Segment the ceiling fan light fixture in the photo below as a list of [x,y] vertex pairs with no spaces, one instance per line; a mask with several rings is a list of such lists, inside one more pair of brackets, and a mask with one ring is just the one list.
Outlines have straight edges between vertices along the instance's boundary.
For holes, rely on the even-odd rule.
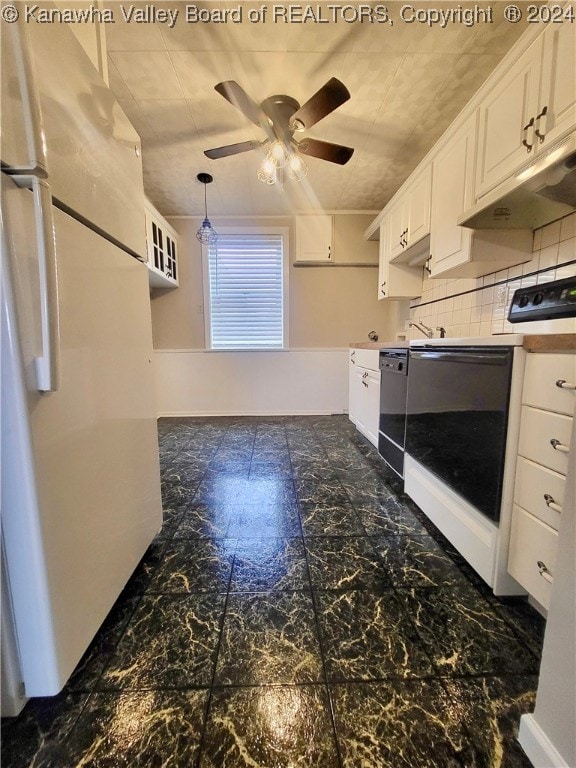
[[284,145],[280,141],[276,141],[271,144],[267,157],[273,161],[277,167],[283,165],[285,158],[286,151]]
[[308,172],[308,167],[301,157],[297,154],[291,153],[288,159],[288,173],[290,178],[296,181],[302,181],[306,176]]
[[196,237],[198,241],[205,245],[210,245],[214,243],[218,240],[218,234],[212,227],[207,214],[207,205],[206,190],[207,184],[212,183],[213,177],[207,173],[199,173],[197,176],[197,180],[204,185],[205,211],[205,217],[200,228],[196,231]]
[[277,180],[277,166],[272,157],[267,156],[258,168],[257,175],[258,180],[268,185],[274,185]]

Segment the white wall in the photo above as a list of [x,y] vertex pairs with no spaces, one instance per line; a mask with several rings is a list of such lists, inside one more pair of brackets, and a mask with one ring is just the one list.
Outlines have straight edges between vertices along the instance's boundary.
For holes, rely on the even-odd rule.
[[251,415],[320,414],[341,413],[348,410],[348,348],[306,349],[301,348],[275,352],[208,352],[204,350],[155,350],[154,365],[157,411],[160,416],[204,415]]

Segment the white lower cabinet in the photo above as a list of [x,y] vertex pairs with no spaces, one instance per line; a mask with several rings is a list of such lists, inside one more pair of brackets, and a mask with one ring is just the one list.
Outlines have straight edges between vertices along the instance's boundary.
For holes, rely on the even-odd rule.
[[[352,349],[350,353],[349,372],[349,417],[356,427],[374,446],[378,446],[378,431],[380,407],[380,385],[379,350],[360,350]],[[371,366],[366,368],[362,363]]]
[[571,457],[569,453],[573,416],[575,395],[574,378],[576,358],[573,353],[554,354],[532,353],[527,356],[523,395],[523,401],[515,484],[513,513],[508,564],[508,571],[542,607],[548,609],[553,582],[559,524],[561,519],[566,475]]
[[515,505],[513,513],[508,569],[510,573],[544,608],[548,609],[554,574],[558,534],[554,529],[521,508]]

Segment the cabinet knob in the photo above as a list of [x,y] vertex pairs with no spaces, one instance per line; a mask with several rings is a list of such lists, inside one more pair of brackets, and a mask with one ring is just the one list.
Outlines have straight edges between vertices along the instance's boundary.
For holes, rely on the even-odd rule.
[[537,565],[540,575],[549,583],[553,584],[553,577],[550,573],[549,570],[543,561],[537,561]]
[[543,110],[537,115],[536,119],[536,123],[535,134],[539,139],[540,143],[544,141],[546,133],[547,111],[548,111],[547,106],[544,106]]
[[576,384],[560,379],[556,381],[556,386],[563,389],[574,390],[576,390]]
[[[531,152],[534,144],[533,133],[533,129],[535,121],[534,117],[532,117],[527,125],[523,129],[523,136],[522,143],[526,148],[528,153]],[[528,140],[528,130],[532,129],[531,144]]]
[[550,443],[554,449],[560,452],[565,453],[569,453],[569,446],[567,446],[563,444],[559,440],[555,439],[550,439]]
[[551,509],[559,513],[562,513],[562,506],[556,503],[556,502],[552,495],[545,493],[544,498],[546,505]]

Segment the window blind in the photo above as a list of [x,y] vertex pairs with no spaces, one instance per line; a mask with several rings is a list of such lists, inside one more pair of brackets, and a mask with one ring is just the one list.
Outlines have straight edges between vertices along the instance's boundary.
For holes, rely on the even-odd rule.
[[220,234],[217,242],[209,247],[209,273],[211,344],[212,349],[275,349],[283,347],[283,234],[258,233],[254,234]]

